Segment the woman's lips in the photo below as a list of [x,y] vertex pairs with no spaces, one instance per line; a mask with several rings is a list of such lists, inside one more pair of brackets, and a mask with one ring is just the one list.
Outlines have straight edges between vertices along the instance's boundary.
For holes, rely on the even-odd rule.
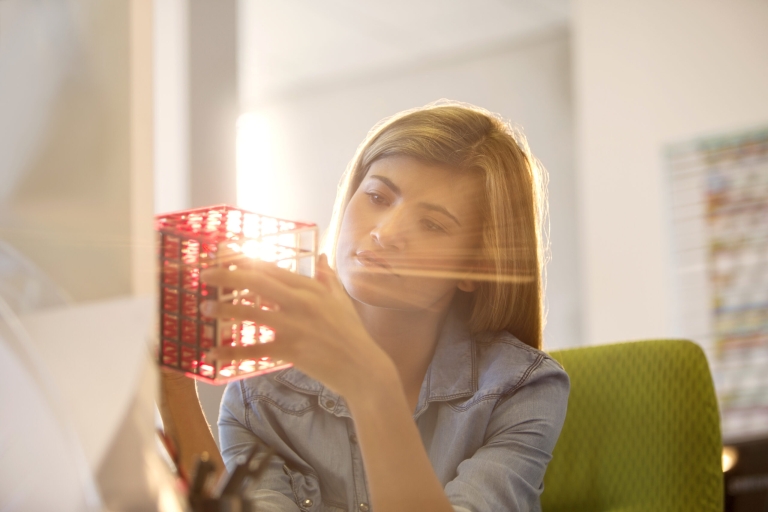
[[370,267],[380,268],[394,275],[397,275],[390,264],[385,260],[372,251],[364,250],[356,251],[355,255],[359,262],[365,266]]

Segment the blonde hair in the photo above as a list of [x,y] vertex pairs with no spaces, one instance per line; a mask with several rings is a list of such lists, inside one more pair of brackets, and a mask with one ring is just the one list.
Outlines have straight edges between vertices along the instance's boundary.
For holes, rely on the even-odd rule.
[[507,330],[525,343],[535,348],[541,348],[545,317],[543,303],[546,229],[546,173],[530,152],[524,137],[501,118],[485,110],[470,105],[442,100],[424,107],[402,112],[377,124],[358,148],[340,182],[331,224],[324,240],[324,250],[333,264],[335,260],[335,249],[345,209],[374,161],[395,155],[412,157],[422,161],[463,171],[478,171],[483,175],[485,197],[479,201],[483,221],[480,266],[475,269],[479,285],[469,300],[469,326],[472,333]]

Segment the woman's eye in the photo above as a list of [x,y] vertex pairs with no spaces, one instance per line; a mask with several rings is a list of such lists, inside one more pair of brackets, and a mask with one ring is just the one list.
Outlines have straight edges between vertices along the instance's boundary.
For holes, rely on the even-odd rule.
[[445,229],[440,225],[428,219],[423,219],[422,222],[423,225],[427,230],[432,231],[441,232],[445,232]]
[[388,204],[388,203],[385,197],[375,192],[367,192],[366,194],[368,195],[371,202],[376,205],[384,205]]

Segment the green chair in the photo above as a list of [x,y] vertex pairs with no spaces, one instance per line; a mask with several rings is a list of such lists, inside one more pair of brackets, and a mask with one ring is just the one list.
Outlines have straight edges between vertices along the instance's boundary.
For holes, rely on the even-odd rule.
[[541,503],[543,512],[664,512],[668,511],[723,512],[723,476],[721,468],[721,439],[718,408],[708,364],[701,348],[692,342],[680,340],[657,340],[588,347],[551,352],[571,377],[571,390],[566,421],[545,476]]

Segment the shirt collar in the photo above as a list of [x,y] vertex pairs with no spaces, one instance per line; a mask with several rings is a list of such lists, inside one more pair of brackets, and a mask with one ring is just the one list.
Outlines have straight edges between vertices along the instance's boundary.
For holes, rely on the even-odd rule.
[[[431,402],[446,401],[472,396],[477,390],[477,373],[472,338],[464,315],[454,309],[448,315],[438,338],[434,354],[423,381],[414,417],[419,416]],[[320,406],[335,415],[351,417],[343,398],[320,383],[294,368],[288,368],[277,373],[275,379],[291,388],[301,392],[318,396]]]
[[477,379],[472,338],[464,314],[454,309],[446,319],[436,345],[432,360],[425,375],[415,413],[416,418],[427,408],[429,403],[453,400],[459,398],[471,396],[477,391]]

